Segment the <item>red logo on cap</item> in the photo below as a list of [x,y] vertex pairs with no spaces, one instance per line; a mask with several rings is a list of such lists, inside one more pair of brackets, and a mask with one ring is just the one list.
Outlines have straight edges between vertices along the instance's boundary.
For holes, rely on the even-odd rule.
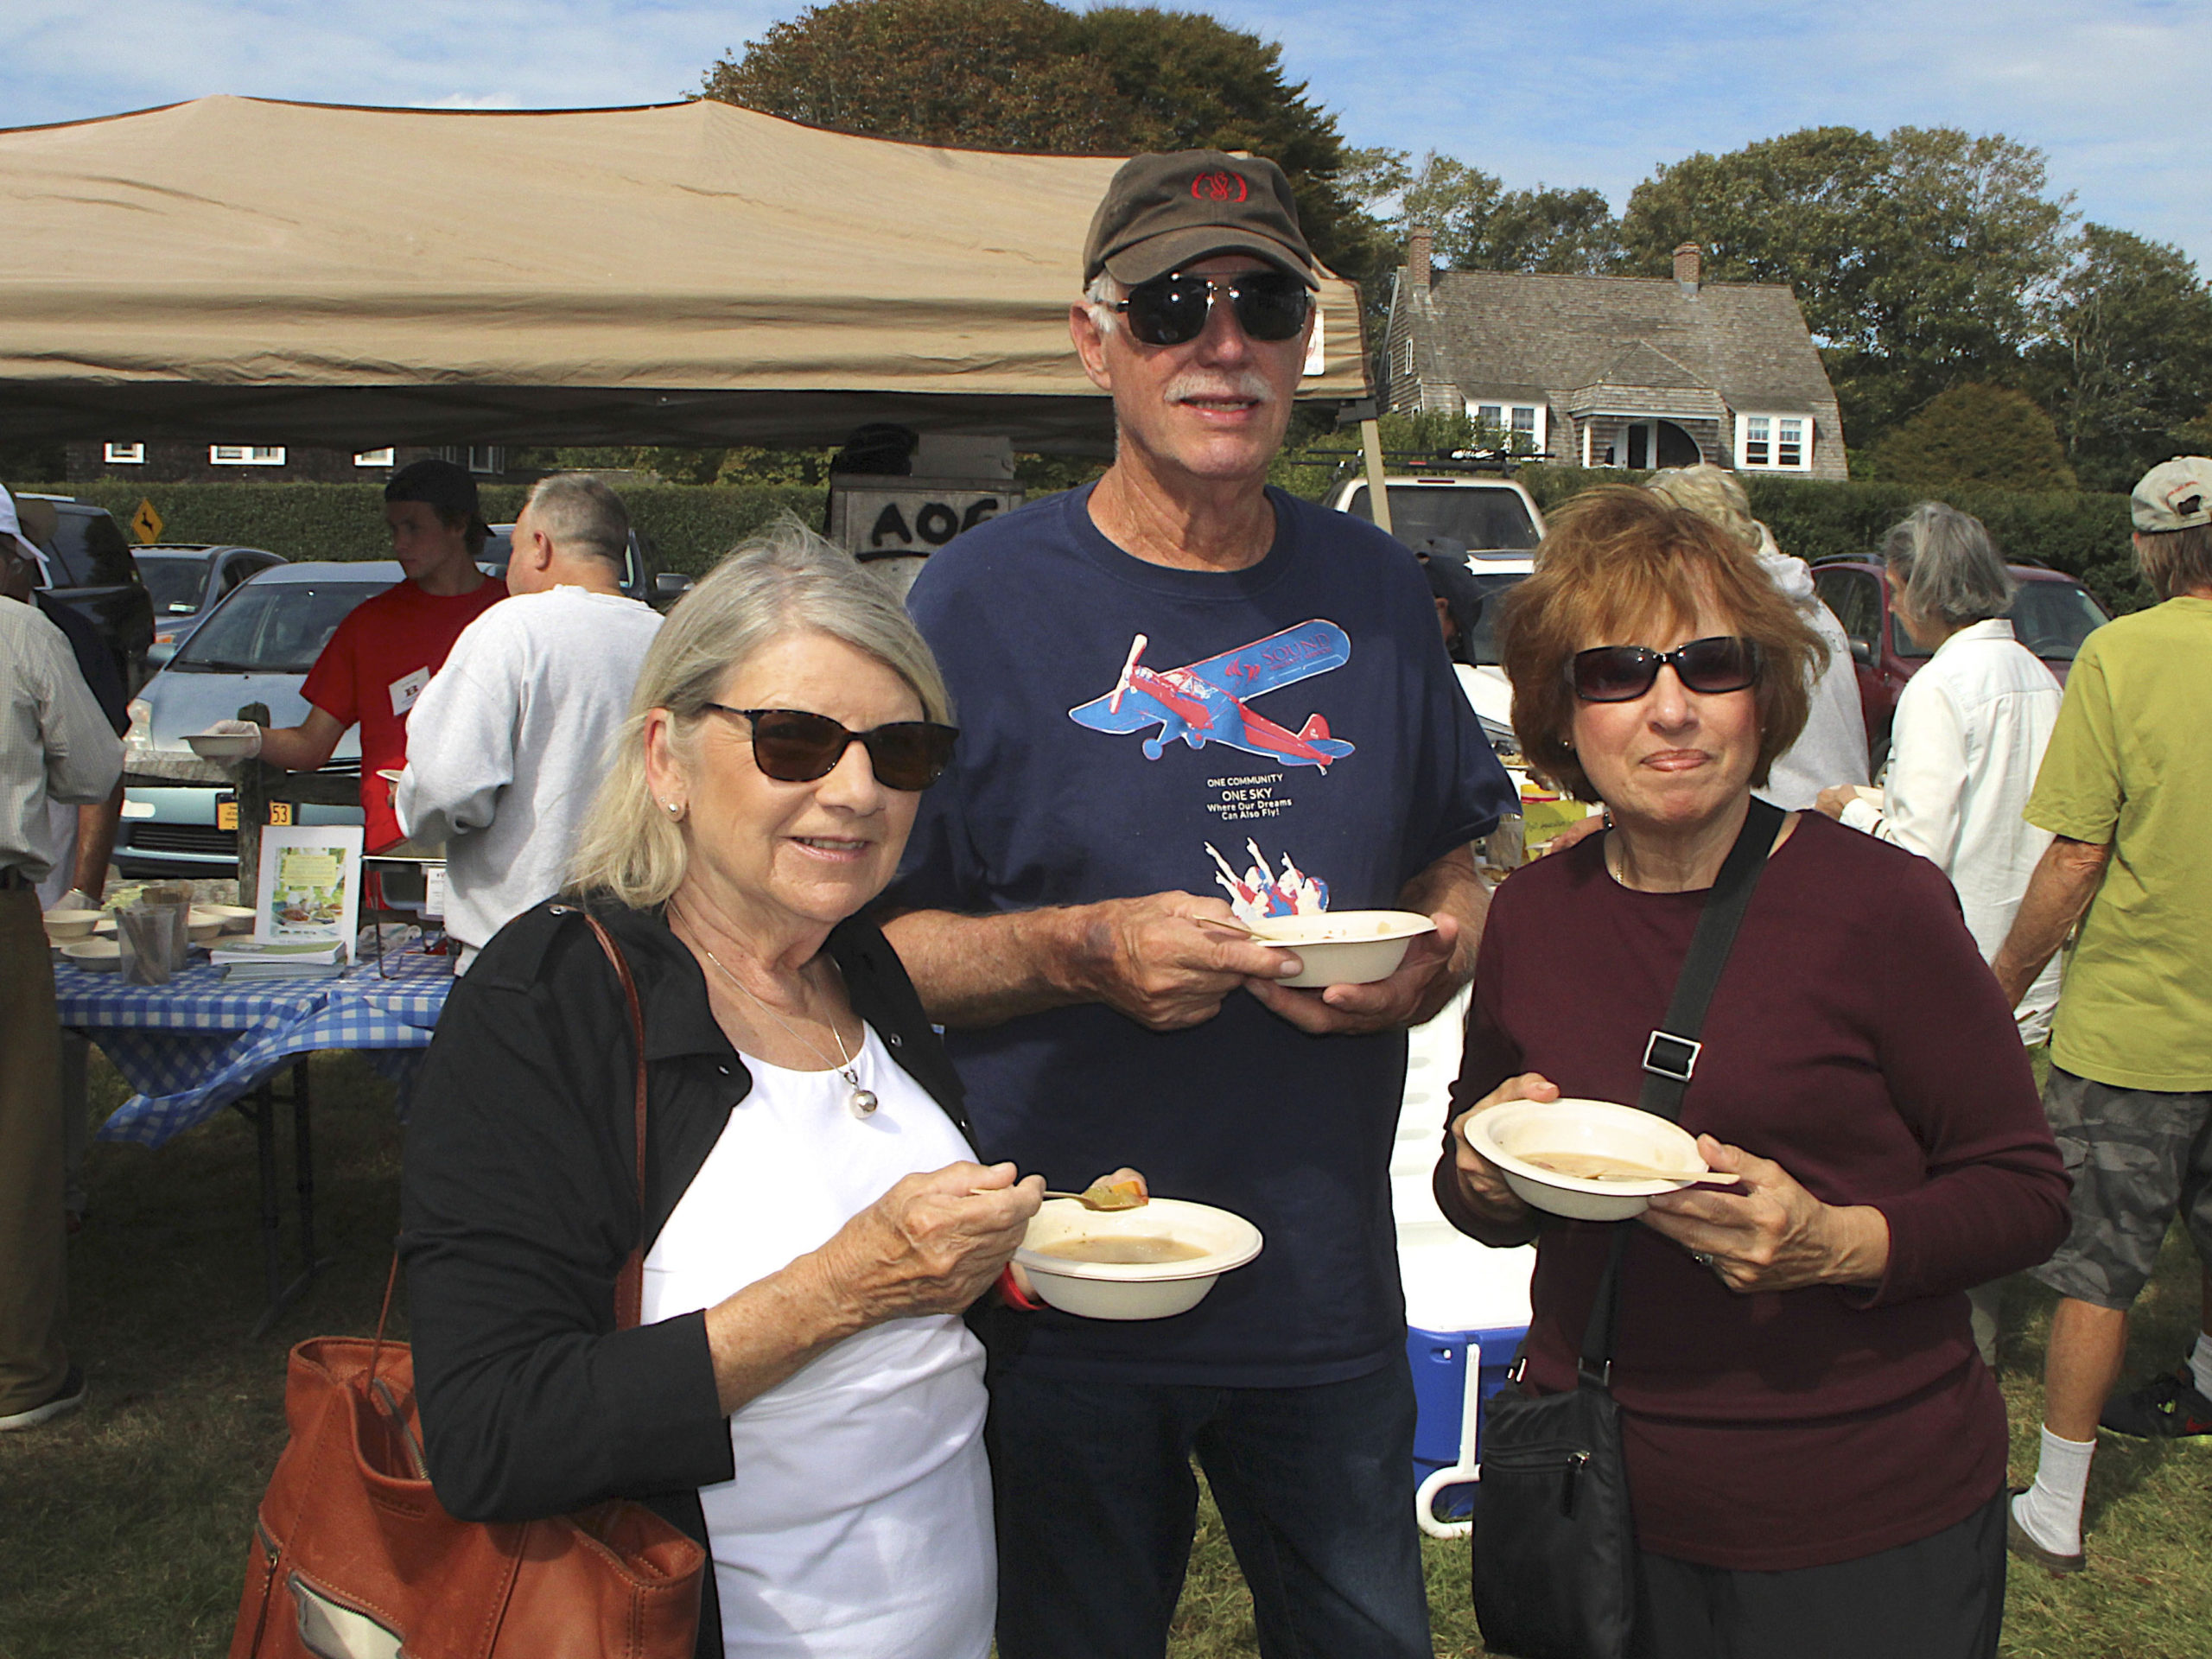
[[1249,198],[1249,187],[1243,176],[1226,171],[1217,170],[1201,174],[1193,178],[1190,193],[1195,200],[1243,202]]

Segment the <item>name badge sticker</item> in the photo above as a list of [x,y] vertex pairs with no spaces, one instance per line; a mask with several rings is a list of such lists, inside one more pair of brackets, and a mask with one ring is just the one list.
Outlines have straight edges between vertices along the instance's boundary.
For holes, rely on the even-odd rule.
[[430,671],[426,667],[418,669],[391,683],[389,689],[392,713],[396,716],[404,716],[412,708],[430,678]]

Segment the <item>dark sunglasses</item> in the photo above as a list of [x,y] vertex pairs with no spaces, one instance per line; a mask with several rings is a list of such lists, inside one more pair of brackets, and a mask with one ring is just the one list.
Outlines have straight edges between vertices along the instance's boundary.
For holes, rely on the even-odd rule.
[[1227,295],[1239,326],[1255,341],[1277,342],[1294,338],[1305,326],[1311,306],[1311,291],[1301,279],[1286,272],[1265,270],[1218,278],[1173,273],[1135,285],[1113,308],[1126,315],[1131,334],[1139,342],[1156,347],[1179,345],[1198,337],[1204,331],[1216,295]]
[[1588,702],[1614,702],[1635,700],[1651,690],[1662,666],[1673,666],[1685,689],[1701,694],[1719,694],[1746,689],[1757,682],[1759,662],[1758,648],[1752,640],[1738,637],[1716,636],[1694,640],[1664,654],[1637,645],[1604,646],[1579,652],[1573,658],[1568,676],[1576,696]]
[[791,709],[740,709],[709,701],[703,708],[725,715],[743,717],[750,722],[753,755],[761,773],[782,782],[804,783],[824,778],[838,765],[849,744],[857,741],[866,749],[875,779],[887,787],[917,792],[934,783],[949,764],[957,732],[952,726],[924,721],[891,722],[859,733],[825,715]]

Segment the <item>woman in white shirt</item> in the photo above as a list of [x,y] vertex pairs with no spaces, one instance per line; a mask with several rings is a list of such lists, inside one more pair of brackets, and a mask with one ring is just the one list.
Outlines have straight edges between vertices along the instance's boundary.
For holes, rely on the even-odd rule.
[[[646,652],[625,739],[582,831],[568,896],[537,906],[498,932],[448,1002],[417,1091],[403,1181],[403,1226],[422,1417],[437,1494],[462,1519],[528,1520],[619,1496],[645,1502],[710,1552],[696,1650],[701,1659],[985,1659],[996,1589],[981,1348],[958,1316],[1005,1268],[1040,1198],[1042,1181],[978,1161],[965,1134],[960,1085],[894,953],[861,912],[893,874],[924,790],[949,760],[954,734],[942,677],[897,600],[841,552],[792,524],[723,563],[680,604]],[[612,934],[635,979],[645,1035],[648,1131],[641,1151],[631,1127],[634,1048],[622,991],[583,919],[586,910]],[[642,1257],[634,1321],[617,1308],[635,1250]]]
[[[1817,801],[1821,811],[1927,857],[1950,875],[1968,926],[1986,962],[2000,947],[2050,834],[2028,823],[2023,814],[2062,702],[2062,690],[2044,663],[2017,642],[2006,615],[2017,588],[1981,522],[1946,505],[1928,501],[1889,531],[1882,548],[1896,621],[1933,653],[1904,688],[1896,708],[1890,761],[1878,807],[1847,784],[1825,788]],[[2024,1044],[2044,1042],[2059,991],[2060,962],[2055,957],[2014,1010]],[[1986,1360],[1994,1357],[1994,1286],[1974,1293],[1976,1334]]]

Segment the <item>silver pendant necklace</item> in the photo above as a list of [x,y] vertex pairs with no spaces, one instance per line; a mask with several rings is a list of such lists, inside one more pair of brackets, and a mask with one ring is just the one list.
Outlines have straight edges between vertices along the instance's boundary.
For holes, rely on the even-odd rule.
[[[833,1018],[827,1022],[838,1052],[838,1064],[833,1068],[851,1090],[847,1105],[855,1117],[865,1119],[876,1110],[880,1102],[874,1093],[861,1085],[853,1058],[848,1054]],[[828,1058],[816,1045],[803,1036],[738,978],[702,943],[697,947],[728,982],[747,996],[772,1021],[828,1065]]]

